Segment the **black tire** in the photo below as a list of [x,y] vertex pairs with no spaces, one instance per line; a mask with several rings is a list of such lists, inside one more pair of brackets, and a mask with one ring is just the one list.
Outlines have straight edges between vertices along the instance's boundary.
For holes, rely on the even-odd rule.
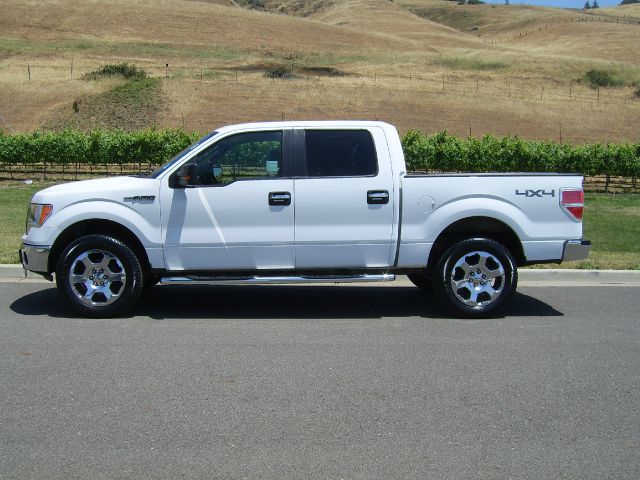
[[56,281],[58,290],[73,309],[83,316],[98,318],[118,316],[130,309],[140,297],[144,282],[141,264],[134,251],[121,241],[106,235],[93,234],[81,237],[69,245],[59,258],[56,269]]
[[412,273],[407,275],[408,279],[417,287],[423,290],[428,291],[433,291],[433,283],[431,277],[424,273]]
[[516,263],[510,251],[500,243],[487,238],[472,238],[458,242],[445,251],[438,261],[434,274],[434,289],[439,299],[450,312],[457,316],[469,318],[482,318],[488,316],[502,305],[515,292],[517,285],[517,270]]
[[147,272],[144,277],[143,293],[147,292],[149,290],[160,282],[161,277],[158,275]]

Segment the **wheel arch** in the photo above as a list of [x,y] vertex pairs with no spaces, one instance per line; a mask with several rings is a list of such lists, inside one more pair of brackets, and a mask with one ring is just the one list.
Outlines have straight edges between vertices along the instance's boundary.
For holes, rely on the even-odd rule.
[[432,272],[440,257],[453,243],[470,238],[488,238],[503,244],[511,253],[516,261],[517,267],[525,264],[526,260],[522,244],[518,236],[510,226],[500,220],[492,217],[482,216],[473,216],[458,220],[448,226],[440,232],[433,245],[430,251],[427,266],[427,271]]
[[103,234],[117,239],[121,241],[131,248],[137,256],[145,271],[150,271],[150,262],[146,251],[142,243],[135,233],[125,226],[115,221],[103,219],[91,219],[77,222],[64,229],[57,237],[51,248],[48,261],[48,269],[50,272],[55,270],[59,257],[68,245],[79,237],[92,234]]

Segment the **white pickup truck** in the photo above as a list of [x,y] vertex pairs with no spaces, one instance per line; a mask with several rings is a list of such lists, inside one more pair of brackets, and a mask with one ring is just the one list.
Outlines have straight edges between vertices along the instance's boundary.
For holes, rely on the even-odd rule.
[[212,132],[146,177],[114,177],[56,185],[36,193],[31,201],[20,255],[24,268],[56,281],[59,292],[80,314],[97,317],[119,315],[134,305],[144,290],[159,282],[256,283],[389,281],[404,273],[419,288],[432,289],[450,311],[459,316],[476,317],[489,315],[516,290],[518,266],[587,258],[590,242],[582,239],[583,189],[581,176],[558,174],[408,174],[398,133],[393,126],[380,122],[331,121],[259,123],[227,126]]

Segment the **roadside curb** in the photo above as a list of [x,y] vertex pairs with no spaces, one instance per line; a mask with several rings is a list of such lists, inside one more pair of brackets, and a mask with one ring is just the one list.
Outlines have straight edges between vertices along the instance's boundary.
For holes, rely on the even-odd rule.
[[[9,281],[13,280],[16,281],[25,280],[24,271],[22,265],[18,264],[0,264],[0,279],[5,281]],[[27,276],[26,279],[36,280],[40,279],[44,280],[42,276],[35,274],[31,272],[27,272]]]
[[[569,269],[519,269],[519,284],[523,286],[566,286],[599,285],[640,286],[640,270],[591,270]],[[48,282],[41,276],[28,271],[26,279],[22,266],[18,264],[0,264],[0,280],[4,282],[38,280]],[[401,276],[399,279],[400,283],[410,283],[407,279]]]
[[526,282],[530,284],[571,284],[575,285],[588,284],[611,285],[640,286],[640,270],[593,270],[571,269],[518,269],[519,281]]

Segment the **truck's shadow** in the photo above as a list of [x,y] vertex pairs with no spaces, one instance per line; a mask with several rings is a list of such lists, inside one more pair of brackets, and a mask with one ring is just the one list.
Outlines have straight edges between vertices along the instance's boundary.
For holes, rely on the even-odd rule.
[[[417,317],[436,318],[449,317],[430,292],[424,292],[414,287],[376,286],[360,287],[338,286],[183,286],[174,285],[155,287],[145,294],[138,304],[128,316],[146,316],[157,319],[335,319],[397,317]],[[48,315],[52,317],[71,317],[73,316],[53,287],[20,297],[9,307],[15,312],[22,315]],[[562,316],[563,314],[547,304],[533,297],[517,292],[507,305],[499,312],[498,317],[521,316]]]

